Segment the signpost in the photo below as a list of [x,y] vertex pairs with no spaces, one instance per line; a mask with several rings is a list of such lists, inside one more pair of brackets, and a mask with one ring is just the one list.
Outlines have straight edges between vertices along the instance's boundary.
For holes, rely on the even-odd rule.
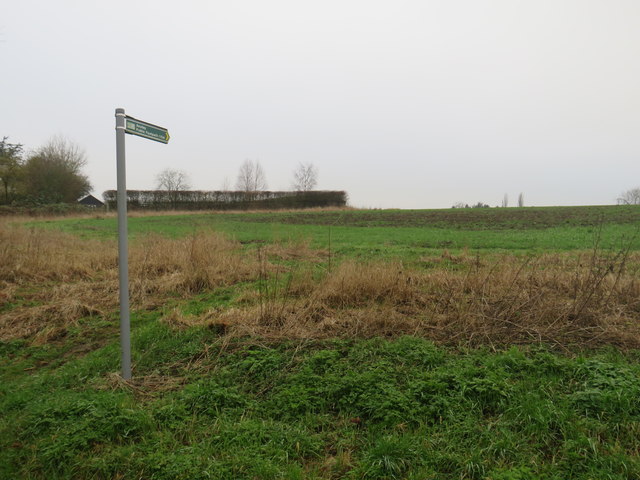
[[145,122],[127,116],[125,123],[125,133],[140,136],[152,140],[167,144],[170,138],[169,134],[167,129]]
[[130,313],[129,308],[128,254],[127,223],[126,167],[125,156],[125,133],[131,134],[166,144],[170,137],[167,129],[126,116],[124,109],[118,107],[115,112],[116,120],[117,194],[118,230],[119,284],[120,316],[121,358],[122,377],[126,380],[131,379]]

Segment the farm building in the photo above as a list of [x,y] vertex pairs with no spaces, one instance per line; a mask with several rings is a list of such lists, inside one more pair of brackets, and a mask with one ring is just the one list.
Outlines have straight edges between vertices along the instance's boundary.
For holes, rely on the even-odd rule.
[[79,204],[92,208],[104,207],[104,203],[96,198],[92,195],[88,195],[78,200]]

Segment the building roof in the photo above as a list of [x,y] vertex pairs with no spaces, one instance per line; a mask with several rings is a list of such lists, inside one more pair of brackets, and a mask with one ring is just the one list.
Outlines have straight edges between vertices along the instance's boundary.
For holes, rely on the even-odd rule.
[[77,201],[81,204],[88,206],[104,206],[104,203],[96,198],[92,195],[88,195]]

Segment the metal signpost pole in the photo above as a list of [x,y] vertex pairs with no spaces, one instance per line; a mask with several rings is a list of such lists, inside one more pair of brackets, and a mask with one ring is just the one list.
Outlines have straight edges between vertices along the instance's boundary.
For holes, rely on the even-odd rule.
[[130,331],[129,293],[128,270],[127,205],[126,182],[125,141],[125,109],[117,108],[115,113],[116,119],[116,142],[117,164],[117,195],[118,229],[119,283],[120,317],[121,359],[122,378],[126,380],[131,379],[131,354]]
[[119,277],[120,317],[121,356],[122,378],[128,380],[132,378],[131,365],[130,320],[129,301],[128,258],[127,217],[126,169],[125,154],[125,133],[138,136],[165,144],[169,142],[170,137],[167,129],[150,123],[126,116],[124,108],[117,108],[115,112],[116,121],[117,185],[118,235]]

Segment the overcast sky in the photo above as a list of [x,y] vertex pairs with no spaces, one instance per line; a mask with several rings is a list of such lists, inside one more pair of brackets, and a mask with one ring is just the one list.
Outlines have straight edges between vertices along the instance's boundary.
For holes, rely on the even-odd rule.
[[506,192],[512,206],[522,191],[527,205],[612,204],[621,192],[640,185],[640,0],[339,0],[120,1],[23,0],[4,3],[0,15],[0,135],[33,150],[58,133],[79,144],[89,157],[86,171],[97,195],[116,186],[114,108],[124,107],[128,115],[169,128],[172,140],[166,145],[131,136],[126,137],[128,189],[153,189],[155,174],[168,167],[187,171],[196,189],[220,189],[226,178],[233,187],[240,164],[246,159],[257,160],[264,166],[270,190],[290,189],[293,170],[299,162],[313,162],[319,171],[319,188],[346,190],[356,207],[441,208],[457,202],[499,204]]

